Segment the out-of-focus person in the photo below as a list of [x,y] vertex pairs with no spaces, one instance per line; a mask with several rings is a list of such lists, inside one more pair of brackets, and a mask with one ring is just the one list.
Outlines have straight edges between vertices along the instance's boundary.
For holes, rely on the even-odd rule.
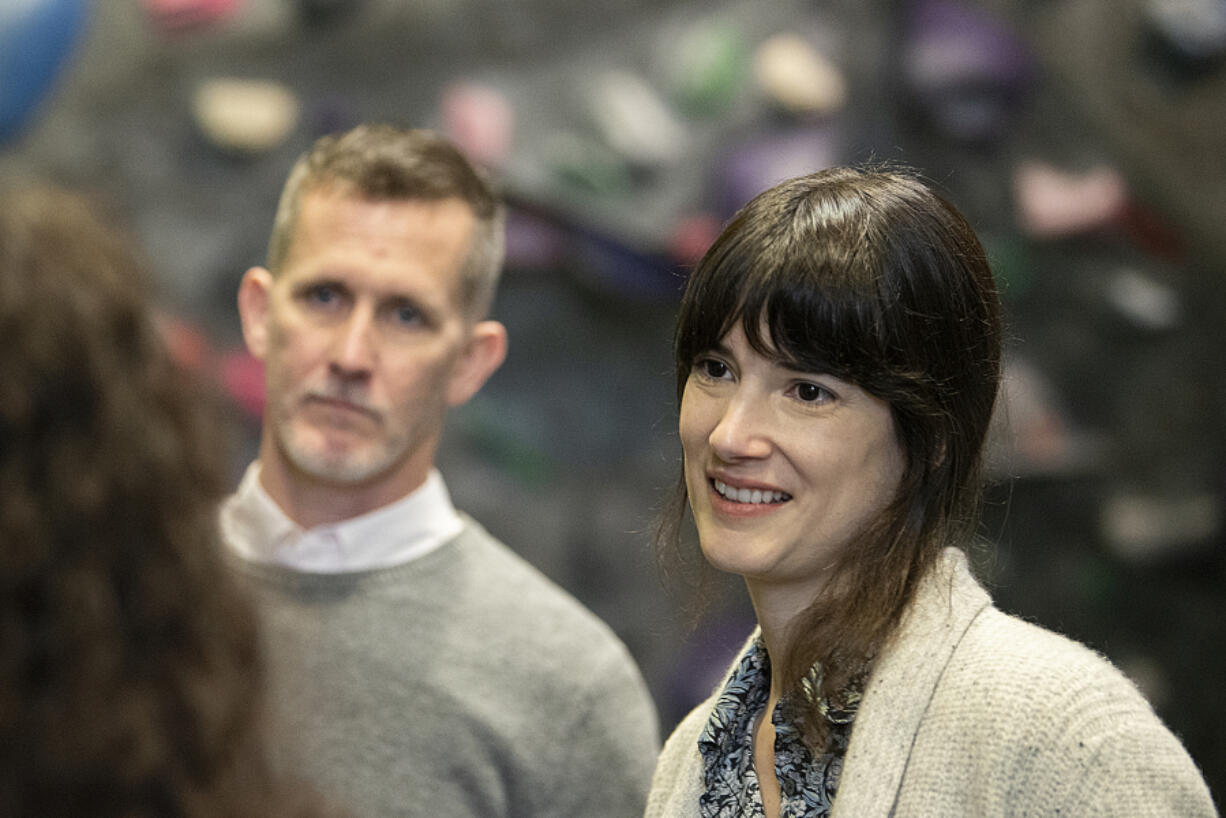
[[202,393],[170,357],[151,313],[151,287],[129,242],[87,199],[45,186],[0,193],[0,816],[211,816],[320,814],[307,791],[275,780],[266,761],[261,719],[263,678],[253,609],[223,566],[214,509],[222,492],[226,464]]

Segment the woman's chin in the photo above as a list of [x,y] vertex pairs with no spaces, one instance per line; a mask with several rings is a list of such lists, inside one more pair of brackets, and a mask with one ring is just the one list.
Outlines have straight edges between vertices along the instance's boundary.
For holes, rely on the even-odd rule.
[[770,553],[743,538],[738,541],[719,542],[719,538],[704,539],[700,535],[700,546],[706,561],[715,569],[722,572],[741,576],[747,578],[769,576],[776,570],[779,555]]

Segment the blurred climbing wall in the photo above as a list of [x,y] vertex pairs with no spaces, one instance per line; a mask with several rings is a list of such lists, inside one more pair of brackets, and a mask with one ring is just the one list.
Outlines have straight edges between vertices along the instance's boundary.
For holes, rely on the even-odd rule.
[[1009,377],[992,453],[994,483],[983,529],[995,555],[983,567],[1003,607],[1089,642],[1131,672],[1201,764],[1219,800],[1226,791],[1226,712],[1217,693],[1226,677],[1225,386],[1221,329],[1226,306],[1226,2],[1143,0],[706,0],[176,0],[23,0],[0,8],[0,181],[48,180],[92,191],[133,229],[161,281],[170,334],[185,361],[215,378],[233,420],[235,476],[255,449],[260,373],[242,351],[232,301],[241,272],[260,261],[280,186],[292,159],[320,134],[373,118],[446,129],[495,175],[511,203],[508,268],[495,312],[511,329],[508,363],[451,425],[441,461],[458,504],[595,609],[621,633],[644,668],[668,728],[708,688],[752,617],[736,585],[693,632],[655,573],[646,531],[679,466],[669,348],[672,317],[685,273],[731,211],[776,180],[832,164],[873,161],[914,165],[970,215],[991,254],[1009,312]]

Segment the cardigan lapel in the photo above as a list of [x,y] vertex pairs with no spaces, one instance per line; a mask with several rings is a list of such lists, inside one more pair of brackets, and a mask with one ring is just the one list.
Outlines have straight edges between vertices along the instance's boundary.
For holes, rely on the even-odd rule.
[[872,672],[858,711],[839,783],[832,818],[890,816],[906,770],[911,748],[936,686],[955,649],[973,619],[991,603],[988,595],[970,575],[963,552],[950,547],[917,590],[916,598]]

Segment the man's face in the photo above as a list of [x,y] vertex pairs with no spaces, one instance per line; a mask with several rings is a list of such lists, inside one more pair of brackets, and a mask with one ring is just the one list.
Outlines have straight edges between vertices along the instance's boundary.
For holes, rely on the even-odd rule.
[[459,301],[461,268],[473,233],[475,219],[469,206],[457,198],[438,201],[370,201],[345,192],[311,189],[304,195],[290,250],[277,276],[255,267],[244,278],[239,300],[248,347],[266,366],[267,405],[261,459],[292,479],[348,486],[379,484],[393,497],[409,492],[423,482],[433,460],[448,408],[465,402],[501,361],[501,350],[486,372],[482,334],[495,322],[471,322]]

